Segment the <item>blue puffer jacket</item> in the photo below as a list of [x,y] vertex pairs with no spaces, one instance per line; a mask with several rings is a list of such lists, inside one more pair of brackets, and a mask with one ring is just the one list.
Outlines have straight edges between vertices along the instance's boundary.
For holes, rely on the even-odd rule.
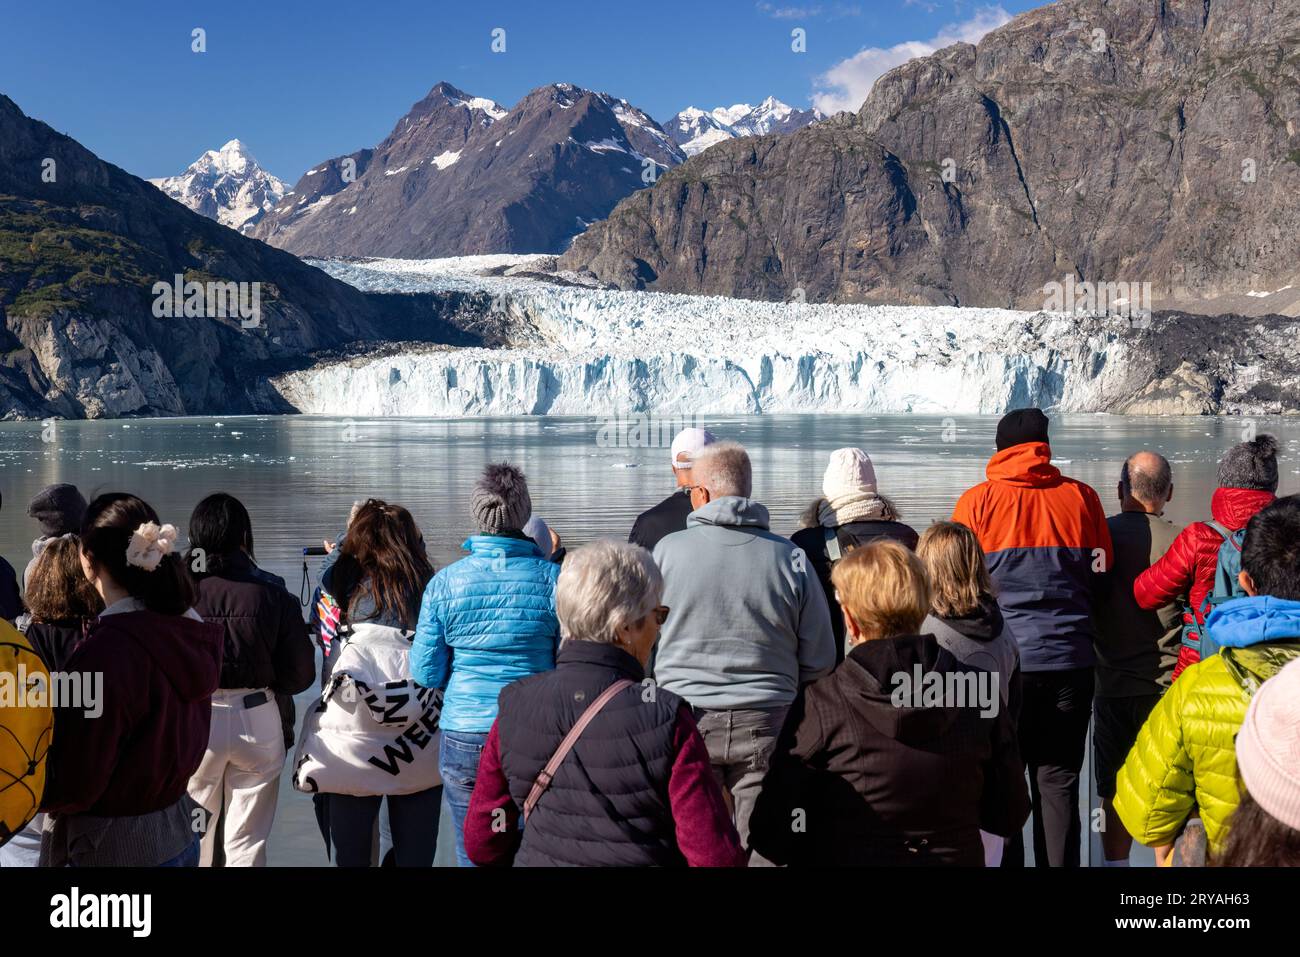
[[560,566],[545,559],[533,541],[507,537],[474,535],[462,545],[471,554],[439,571],[426,587],[411,656],[412,676],[421,687],[446,689],[441,720],[443,730],[487,734],[496,718],[500,690],[514,681],[554,668],[559,635],[554,593]]

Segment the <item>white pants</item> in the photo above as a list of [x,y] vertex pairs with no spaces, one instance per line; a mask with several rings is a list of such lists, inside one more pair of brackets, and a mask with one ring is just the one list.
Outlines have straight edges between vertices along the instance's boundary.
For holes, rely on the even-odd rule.
[[[213,865],[218,830],[223,838],[224,866],[266,866],[266,844],[276,809],[280,776],[286,755],[279,710],[273,694],[267,689],[220,689],[213,696],[209,745],[201,764],[188,783],[189,796],[204,807],[209,816],[201,838],[200,867]],[[266,702],[249,709],[244,704],[244,698],[260,690],[266,694]]]

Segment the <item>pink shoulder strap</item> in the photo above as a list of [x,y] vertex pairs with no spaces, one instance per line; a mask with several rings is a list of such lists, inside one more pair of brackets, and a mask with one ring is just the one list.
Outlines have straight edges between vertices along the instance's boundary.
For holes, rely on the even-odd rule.
[[585,729],[613,697],[626,688],[636,683],[630,679],[624,678],[616,681],[603,691],[586,709],[562,741],[534,782],[524,804],[523,811],[525,823],[541,797],[549,787],[556,772],[576,743]]

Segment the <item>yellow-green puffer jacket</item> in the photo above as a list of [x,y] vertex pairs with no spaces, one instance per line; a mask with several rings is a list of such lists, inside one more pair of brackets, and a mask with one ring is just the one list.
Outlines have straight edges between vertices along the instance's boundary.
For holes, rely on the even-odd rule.
[[1230,817],[1240,800],[1234,742],[1250,700],[1260,685],[1300,655],[1300,603],[1261,596],[1230,601],[1217,608],[1206,623],[1222,651],[1187,668],[1154,708],[1118,776],[1114,807],[1125,828],[1143,845],[1165,845],[1174,842],[1186,819],[1199,807],[1212,855],[1222,850]]

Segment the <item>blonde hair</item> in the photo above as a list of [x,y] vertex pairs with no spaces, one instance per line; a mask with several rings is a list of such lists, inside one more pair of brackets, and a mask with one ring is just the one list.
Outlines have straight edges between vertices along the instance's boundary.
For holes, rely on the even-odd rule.
[[931,610],[937,618],[951,618],[969,615],[977,609],[983,596],[993,594],[993,588],[984,553],[973,531],[963,524],[946,521],[933,524],[922,533],[917,546],[917,554],[927,570],[933,592]]
[[930,587],[923,564],[910,550],[895,541],[883,540],[853,550],[835,565],[831,575],[838,601],[867,640],[914,634],[918,632],[930,608]]

